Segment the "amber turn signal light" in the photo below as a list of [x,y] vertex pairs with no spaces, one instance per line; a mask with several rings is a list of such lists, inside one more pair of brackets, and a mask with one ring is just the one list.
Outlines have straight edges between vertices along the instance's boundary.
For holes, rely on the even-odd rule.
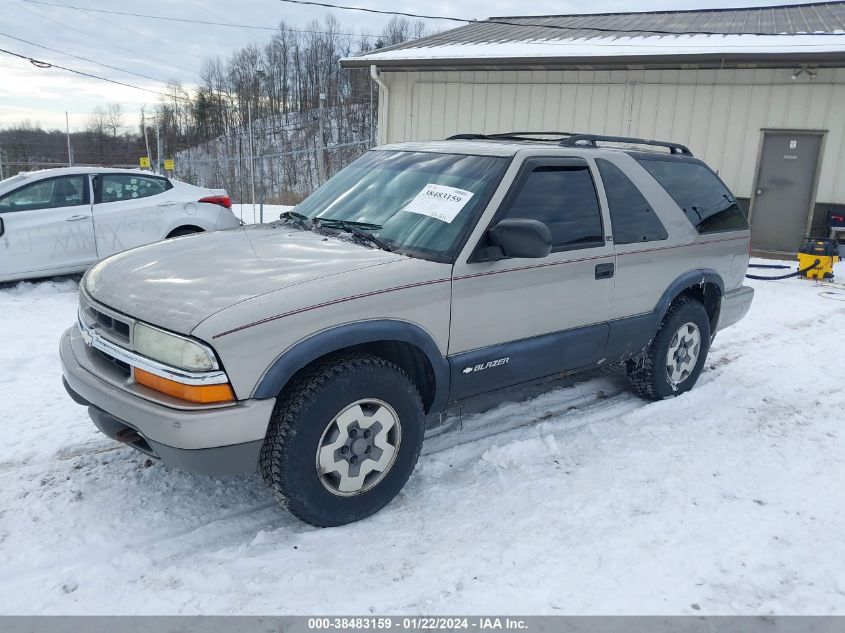
[[200,385],[198,386],[188,385],[158,376],[134,367],[134,377],[136,382],[149,388],[182,400],[203,404],[229,402],[234,400],[234,394],[229,384]]

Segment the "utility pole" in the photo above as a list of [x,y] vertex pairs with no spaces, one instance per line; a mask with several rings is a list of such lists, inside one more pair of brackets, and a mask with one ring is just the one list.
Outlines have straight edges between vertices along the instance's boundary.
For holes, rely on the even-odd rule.
[[264,164],[263,153],[260,164],[261,198],[260,196],[259,215],[259,223],[263,224],[264,214],[264,205],[266,194],[264,183]]
[[326,98],[326,93],[320,92],[319,97],[318,120],[318,169],[318,178],[320,186],[326,182],[325,153],[324,121],[323,105]]
[[[261,133],[262,131],[261,144],[262,148],[266,147],[267,129],[266,130],[267,114],[262,112],[261,103],[261,80],[266,74],[260,64],[256,70],[256,94],[257,104],[259,108],[257,115],[261,124]],[[266,193],[265,189],[264,162],[264,153],[265,149],[262,149],[259,166],[260,170],[260,182],[261,188],[259,206],[259,223],[263,224],[264,210],[264,205]],[[255,195],[254,191],[255,187],[253,176],[253,199]],[[253,209],[253,219],[256,213]],[[271,120],[271,129],[273,124]]]
[[147,128],[145,120],[145,109],[143,105],[141,109],[142,119],[142,126],[145,143],[146,149],[146,155],[148,160],[152,165],[152,161]]
[[375,126],[374,128],[373,93],[373,82],[372,78],[368,78],[369,96],[369,147],[371,148],[375,146],[374,135]]
[[156,152],[157,150],[156,159],[156,173],[160,174],[162,173],[161,166],[162,144],[161,140],[160,127],[160,123],[157,118],[156,125]]
[[248,100],[248,127],[249,141],[248,145],[251,187],[251,195],[253,219],[253,224],[255,219],[255,179],[253,143],[253,130],[252,121],[251,102]]
[[72,155],[71,142],[69,130],[69,122],[68,113],[69,112],[65,111],[66,119],[66,130],[67,144],[68,162],[68,166],[71,167],[73,166],[73,160]]
[[3,167],[4,155],[4,151],[1,146],[0,149],[0,180],[1,180],[5,179],[4,166]]

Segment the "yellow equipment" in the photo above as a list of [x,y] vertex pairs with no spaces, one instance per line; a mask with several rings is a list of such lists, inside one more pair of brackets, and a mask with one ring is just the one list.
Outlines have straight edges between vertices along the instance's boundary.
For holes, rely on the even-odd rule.
[[[802,275],[809,279],[822,279],[829,280],[834,278],[833,267],[840,259],[839,254],[838,243],[835,239],[817,238],[808,238],[797,254],[799,271],[804,271]],[[815,266],[813,266],[816,261],[820,262]]]

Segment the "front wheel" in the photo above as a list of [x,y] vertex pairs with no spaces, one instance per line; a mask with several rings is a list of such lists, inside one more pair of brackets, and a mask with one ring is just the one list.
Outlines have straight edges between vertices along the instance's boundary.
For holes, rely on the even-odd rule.
[[263,478],[281,504],[303,521],[319,527],[337,526],[363,519],[381,509],[398,494],[414,469],[422,445],[424,412],[418,389],[399,367],[379,357],[358,354],[338,356],[319,362],[294,379],[278,400],[261,453],[259,468]]
[[686,392],[694,386],[703,368],[709,349],[711,335],[709,318],[706,310],[700,302],[685,296],[679,298],[670,306],[651,344],[642,359],[628,362],[627,371],[630,387],[637,395],[650,400],[658,400]]

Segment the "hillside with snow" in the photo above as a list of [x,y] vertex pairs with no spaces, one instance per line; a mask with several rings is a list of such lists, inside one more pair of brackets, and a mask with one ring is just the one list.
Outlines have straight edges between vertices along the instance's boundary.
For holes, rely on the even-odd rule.
[[371,130],[363,106],[351,109],[347,104],[344,108],[326,108],[322,111],[323,121],[322,131],[319,122],[320,110],[316,109],[271,117],[256,118],[253,122],[252,164],[250,164],[250,137],[248,129],[225,135],[178,153],[176,157],[177,176],[185,181],[214,188],[225,188],[233,198],[243,202],[252,202],[253,190],[257,202],[292,205],[313,192],[320,184],[366,151],[371,145]]

